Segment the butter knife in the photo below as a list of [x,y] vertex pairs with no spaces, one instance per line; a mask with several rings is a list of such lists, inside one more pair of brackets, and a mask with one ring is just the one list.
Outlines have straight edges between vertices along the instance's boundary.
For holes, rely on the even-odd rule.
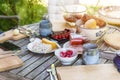
[[50,75],[50,80],[54,80],[54,78],[52,74],[52,70],[51,69],[47,69],[47,71]]
[[5,36],[5,33],[1,33],[0,36],[1,37]]
[[56,72],[55,65],[53,63],[51,66],[52,73],[54,77],[55,80],[58,80]]

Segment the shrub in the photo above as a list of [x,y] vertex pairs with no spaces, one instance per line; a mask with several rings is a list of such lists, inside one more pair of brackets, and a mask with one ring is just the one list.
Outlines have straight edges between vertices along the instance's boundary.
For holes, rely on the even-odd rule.
[[22,25],[35,23],[40,21],[41,20],[43,15],[46,13],[47,13],[47,7],[45,6],[44,5],[41,1],[42,0],[0,0],[0,15],[4,15],[8,16],[13,15],[19,15],[20,17],[20,22],[16,19],[0,19],[0,29],[4,30],[4,31],[14,27],[19,24],[19,25],[23,26]]

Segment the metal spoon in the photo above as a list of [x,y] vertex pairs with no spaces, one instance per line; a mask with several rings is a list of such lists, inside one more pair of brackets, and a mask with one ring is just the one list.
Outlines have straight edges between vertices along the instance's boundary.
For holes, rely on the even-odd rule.
[[54,80],[52,73],[52,70],[51,69],[47,69],[47,71],[50,75],[50,79],[53,80]]

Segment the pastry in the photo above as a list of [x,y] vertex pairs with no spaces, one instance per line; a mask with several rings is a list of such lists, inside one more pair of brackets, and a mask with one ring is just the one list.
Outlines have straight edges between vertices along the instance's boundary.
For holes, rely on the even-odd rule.
[[104,39],[105,43],[112,47],[116,49],[120,49],[120,32],[113,32],[115,33],[106,34],[104,37]]

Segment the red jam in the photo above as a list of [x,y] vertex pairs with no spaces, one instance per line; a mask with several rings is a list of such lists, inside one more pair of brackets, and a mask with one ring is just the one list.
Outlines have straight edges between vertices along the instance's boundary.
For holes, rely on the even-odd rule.
[[72,33],[70,35],[70,44],[73,45],[82,45],[84,42],[84,40],[82,36],[78,34]]
[[70,44],[73,45],[82,45],[84,42],[84,40],[80,38],[74,38],[70,40]]

